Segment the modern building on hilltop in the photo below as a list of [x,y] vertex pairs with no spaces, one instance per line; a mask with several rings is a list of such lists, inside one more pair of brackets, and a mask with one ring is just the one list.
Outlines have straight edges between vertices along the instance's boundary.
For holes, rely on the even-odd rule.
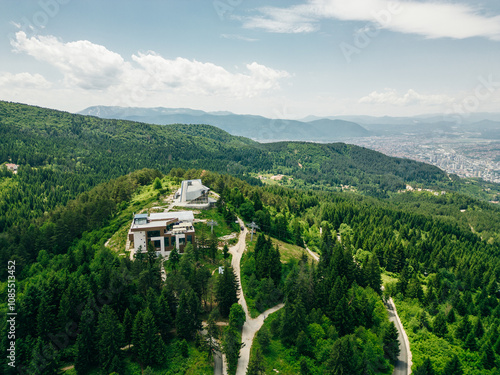
[[174,203],[178,206],[188,207],[203,208],[207,208],[211,205],[215,203],[215,199],[210,198],[209,195],[210,189],[202,184],[201,179],[196,179],[194,180],[186,180],[182,181],[180,189],[175,193],[174,198]]
[[167,257],[175,246],[181,254],[188,242],[193,243],[195,236],[195,231],[193,225],[194,217],[192,211],[186,211],[182,212],[172,212],[144,214],[135,214],[128,235],[132,245],[133,257],[138,251],[146,253],[150,242],[154,246],[157,256]]

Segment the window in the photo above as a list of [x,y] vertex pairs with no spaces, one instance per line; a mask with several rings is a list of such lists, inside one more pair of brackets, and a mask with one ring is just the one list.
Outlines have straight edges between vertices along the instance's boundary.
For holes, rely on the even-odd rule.
[[179,245],[181,245],[185,244],[185,239],[186,241],[185,237],[179,237]]
[[153,240],[154,247],[157,248],[161,248],[161,241],[159,240],[155,240],[154,242]]
[[193,243],[192,242],[192,235],[187,235],[186,238],[187,242]]
[[170,237],[164,237],[164,245],[166,248],[170,246],[170,245],[169,241]]
[[149,238],[154,237],[159,237],[160,235],[160,231],[158,230],[154,231],[149,231],[148,230],[147,235]]

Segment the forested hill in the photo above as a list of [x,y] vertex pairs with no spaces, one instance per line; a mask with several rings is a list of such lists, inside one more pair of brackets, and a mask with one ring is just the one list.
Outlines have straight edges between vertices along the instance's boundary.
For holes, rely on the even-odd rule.
[[252,172],[266,172],[287,173],[307,182],[329,186],[352,185],[362,190],[372,190],[382,183],[384,189],[393,190],[404,188],[404,182],[416,182],[429,184],[448,181],[444,172],[432,166],[413,161],[389,157],[377,152],[341,143],[329,144],[319,144],[292,142],[284,142],[269,144],[260,144],[242,137],[235,137],[215,127],[204,125],[182,125],[158,126],[121,120],[111,120],[74,114],[19,104],[0,102],[0,122],[2,138],[0,153],[0,162],[11,161],[20,165],[43,166],[52,166],[58,169],[84,172],[92,170],[97,175],[104,173],[110,178],[144,167],[151,167],[167,170],[178,165],[200,167],[237,174]]
[[35,218],[100,183],[142,168],[155,168],[166,173],[174,167],[205,169],[232,174],[257,184],[261,182],[249,176],[259,173],[285,174],[293,178],[288,181],[290,186],[332,190],[339,189],[341,185],[348,185],[360,192],[381,197],[392,191],[404,188],[406,183],[459,190],[461,184],[460,180],[452,181],[444,172],[433,166],[409,160],[389,157],[374,151],[341,143],[329,144],[317,144],[301,142],[287,142],[260,144],[245,138],[232,136],[222,130],[206,125],[180,125],[160,126],[121,120],[110,120],[13,103],[0,102],[0,163],[11,162],[19,165],[19,175],[14,179],[2,179],[0,195],[0,232],[21,218]]

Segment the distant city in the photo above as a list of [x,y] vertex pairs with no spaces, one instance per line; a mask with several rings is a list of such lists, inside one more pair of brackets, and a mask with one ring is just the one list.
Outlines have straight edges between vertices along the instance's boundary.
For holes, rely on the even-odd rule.
[[435,137],[413,135],[376,136],[351,139],[347,142],[378,151],[391,156],[402,157],[424,162],[434,165],[449,173],[455,174],[461,177],[471,177],[480,178],[491,182],[500,183],[500,140],[491,141],[482,139],[475,139],[465,138],[455,139],[448,137]]

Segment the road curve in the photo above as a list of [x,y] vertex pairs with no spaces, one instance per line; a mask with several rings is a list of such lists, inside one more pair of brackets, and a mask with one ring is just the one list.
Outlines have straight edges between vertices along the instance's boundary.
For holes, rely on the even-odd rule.
[[240,351],[240,357],[238,361],[236,375],[245,375],[249,362],[250,356],[250,352],[254,337],[256,333],[262,326],[266,317],[270,314],[282,308],[285,304],[280,304],[267,310],[254,319],[250,316],[246,302],[243,293],[241,282],[241,277],[240,264],[241,258],[246,247],[246,236],[248,231],[243,222],[240,218],[238,218],[239,226],[245,228],[240,232],[238,243],[229,249],[229,253],[232,254],[232,266],[237,276],[240,290],[239,297],[239,304],[242,305],[246,315],[246,321],[243,326],[242,331],[242,341],[244,345]]
[[411,374],[412,360],[412,354],[411,354],[409,341],[396,310],[396,307],[391,297],[386,304],[387,309],[389,316],[389,320],[394,322],[399,334],[398,338],[400,345],[400,354],[394,368],[393,375],[407,375]]

